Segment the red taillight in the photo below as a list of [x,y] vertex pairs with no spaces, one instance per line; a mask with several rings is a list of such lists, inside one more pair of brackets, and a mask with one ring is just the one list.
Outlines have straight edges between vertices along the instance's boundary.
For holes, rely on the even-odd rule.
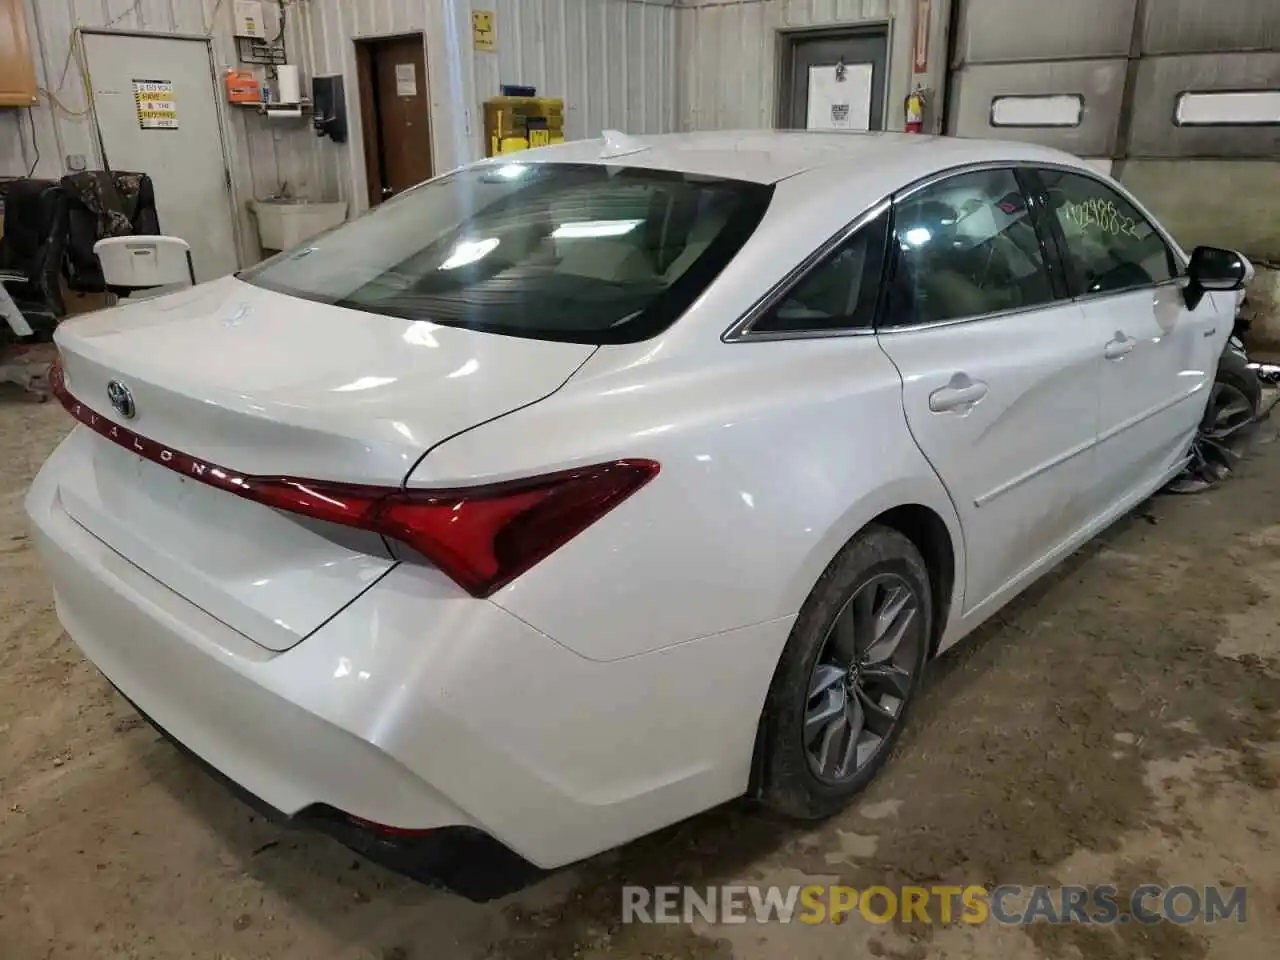
[[297,478],[243,475],[145,438],[96,413],[69,393],[57,362],[50,373],[51,389],[74,417],[103,436],[149,460],[201,482],[252,501],[311,518],[369,531],[406,544],[426,557],[474,597],[485,597],[511,581],[613,509],[658,473],[660,464],[650,460],[620,460],[524,479],[474,487],[422,490],[335,483]]
[[521,574],[618,505],[657,473],[660,465],[649,460],[622,460],[521,480],[476,487],[417,491],[336,484],[288,478],[244,478],[249,498],[289,512],[372,531],[405,544],[424,555],[472,595],[486,597]]

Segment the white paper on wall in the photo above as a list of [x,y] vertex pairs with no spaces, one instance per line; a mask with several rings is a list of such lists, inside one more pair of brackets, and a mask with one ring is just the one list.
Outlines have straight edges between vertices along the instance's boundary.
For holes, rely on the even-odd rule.
[[808,77],[808,111],[806,128],[812,130],[869,130],[870,124],[873,65],[869,63],[845,64],[843,80],[837,79],[836,65],[810,67]]
[[396,96],[407,97],[416,96],[418,91],[416,68],[416,64],[410,63],[395,64]]

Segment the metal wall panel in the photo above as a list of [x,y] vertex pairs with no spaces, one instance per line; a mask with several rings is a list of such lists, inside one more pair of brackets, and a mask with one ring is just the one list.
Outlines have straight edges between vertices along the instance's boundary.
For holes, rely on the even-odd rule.
[[1144,54],[1187,53],[1264,50],[1280,50],[1280,3],[1275,0],[1149,0],[1145,7],[1142,28],[1142,49]]
[[531,84],[541,93],[565,98],[565,136],[571,140],[596,135],[607,126],[638,134],[674,130],[676,119],[676,9],[666,4],[589,0],[477,0],[477,4],[495,12],[498,50],[493,53],[476,52],[475,91],[480,100],[498,94],[502,83]]
[[782,0],[769,4],[774,7],[779,28],[788,29],[854,23],[871,20],[888,19],[892,5],[888,0]]
[[[1041,143],[1084,156],[1109,156],[1114,148],[1126,69],[1126,60],[1080,60],[1027,64],[998,64],[967,66],[953,77],[950,94],[951,110],[948,127],[959,135]],[[998,96],[1027,95],[1077,94],[1083,97],[1084,104],[1079,127],[993,127],[990,121],[991,102]]]
[[[210,36],[216,65],[228,64],[234,59],[234,43],[230,35],[231,3],[208,0],[30,0],[26,5],[28,31],[33,47],[41,102],[29,111],[0,111],[0,175],[22,176],[33,170],[35,176],[57,178],[66,172],[67,155],[81,155],[91,168],[99,162],[84,80],[76,52],[75,29],[84,28]],[[226,138],[241,257],[249,262],[258,254],[252,226],[241,202],[253,194],[256,179],[278,182],[275,155],[252,152],[246,110],[226,110]]]
[[955,54],[956,64],[990,63],[1077,58],[1122,57],[1128,55],[1137,0],[962,0]]
[[[413,32],[424,33],[435,165],[441,171],[482,156],[482,100],[498,93],[501,83],[533,84],[541,93],[566,100],[566,137],[577,138],[594,135],[607,126],[646,133],[674,129],[676,117],[677,59],[677,13],[671,0],[410,0],[310,0],[303,9],[316,73],[344,75],[352,139],[330,161],[338,194],[357,209],[366,202],[353,40]],[[471,8],[493,11],[497,50],[475,51],[471,34]]]
[[[452,0],[309,0],[288,6],[285,38],[291,62],[298,64],[307,83],[313,75],[344,75],[352,138],[343,146],[315,136],[306,120],[269,119],[244,108],[227,108],[229,145],[240,198],[265,198],[280,192],[315,200],[345,199],[355,208],[363,205],[364,191],[353,39],[417,32],[424,33],[436,164],[443,170],[481,155],[479,101],[496,93],[501,82],[534,84],[541,92],[566,99],[566,135],[575,138],[596,134],[605,126],[650,133],[677,127],[678,13],[671,0],[476,0],[474,7],[495,12],[497,51],[474,51],[470,25],[471,3]],[[64,78],[63,70],[75,26],[211,35],[219,69],[236,62],[229,0],[40,0],[27,6],[40,86],[53,90],[66,109],[54,110],[46,96],[32,112],[0,111],[0,175],[24,175],[35,163],[37,176],[61,176],[67,154],[84,154],[93,164],[93,139],[78,67],[72,60]],[[218,24],[208,24],[216,9]]]
[[[1245,53],[1241,54],[1208,54],[1144,58],[1139,67],[1136,82],[1129,151],[1131,157],[1280,157],[1280,126],[1177,126],[1173,120],[1178,94],[1187,91],[1225,91],[1259,89],[1274,90],[1280,88],[1280,53]],[[1276,182],[1280,187],[1280,172],[1278,168]]]
[[[679,129],[690,130],[771,128],[775,123],[780,31],[852,25],[890,20],[895,13],[900,16],[914,6],[909,0],[743,0],[736,2],[705,0],[679,9]],[[897,89],[890,92],[891,103]]]
[[679,125],[684,130],[751,129],[772,127],[775,115],[776,53],[775,14],[768,3],[754,2],[734,5],[709,5],[683,13],[680,91],[681,99]]
[[39,103],[30,111],[0,110],[0,175],[25,175],[34,168],[35,176],[58,177],[64,173],[67,154],[83,154],[91,165],[94,161],[92,125],[86,113],[87,103],[78,63],[70,56],[75,27],[164,32],[206,33],[205,19],[215,0],[85,0],[27,0],[26,7],[28,34],[34,49],[37,83],[45,91],[52,91],[62,107],[55,107],[46,92],[41,94]]

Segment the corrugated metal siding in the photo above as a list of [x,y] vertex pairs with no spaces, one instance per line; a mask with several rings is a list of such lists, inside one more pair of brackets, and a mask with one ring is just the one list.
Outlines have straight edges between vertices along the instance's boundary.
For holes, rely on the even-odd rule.
[[[1186,91],[1274,90],[1280,87],[1280,53],[1257,52],[1236,54],[1203,54],[1144,58],[1140,63],[1134,93],[1135,109],[1131,127],[1129,150],[1130,156],[1151,158],[1192,157],[1276,158],[1280,155],[1280,126],[1177,126],[1173,121],[1178,95]],[[1280,187],[1280,172],[1278,168],[1275,183]]]
[[40,156],[34,172],[37,176],[56,177],[63,174],[66,154],[83,154],[93,163],[93,142],[90,119],[83,114],[87,106],[78,64],[69,58],[74,27],[206,34],[206,20],[215,0],[122,0],[26,0],[28,33],[34,46],[37,82],[42,89],[51,90],[65,109],[56,109],[45,94],[32,110],[30,125],[25,111],[0,110],[0,175],[25,174],[36,160],[31,146],[33,129]]
[[[427,73],[432,113],[433,154],[437,169],[448,169],[482,155],[480,101],[499,92],[500,83],[533,84],[542,93],[566,100],[566,137],[596,136],[605,126],[647,133],[676,128],[677,16],[672,0],[475,0],[474,4],[449,0],[308,0],[308,29],[316,73],[344,73],[350,118],[358,118],[353,39],[416,32],[425,34]],[[350,143],[330,163],[340,196],[357,206],[364,204],[364,172],[358,123],[352,122]],[[469,17],[473,6],[495,14],[496,52],[474,51]]]
[[[32,124],[39,149],[38,176],[57,177],[64,173],[67,155],[82,154],[91,167],[97,165],[94,134],[78,58],[71,54],[75,28],[167,33],[210,37],[217,71],[236,62],[229,0],[81,0],[28,0],[28,28],[34,43],[38,84],[56,97],[57,104],[44,92],[28,123],[26,111],[0,111],[0,174],[25,175],[36,159],[31,143]],[[338,194],[336,167],[302,121],[272,122],[252,111],[228,107],[226,111],[228,151],[236,201],[271,194],[287,182],[298,195],[328,199]],[[289,8],[285,39],[292,59],[310,76],[310,46],[305,36],[305,22],[296,5]],[[257,252],[252,223],[238,204],[243,258],[253,260]]]
[[[307,119],[270,119],[257,112],[236,108],[233,116],[243,127],[247,155],[252,177],[252,196],[265,199],[284,190],[294,196],[314,200],[334,200],[340,197],[337,160],[338,148],[330,141],[317,139]],[[316,73],[315,54],[310,35],[307,5],[296,2],[287,7],[284,40],[289,62],[299,66],[305,85],[302,95],[309,96],[309,80]],[[234,43],[227,29],[225,63],[235,62]],[[231,7],[231,0],[225,0],[225,7]]]
[[[1085,157],[1108,158],[1115,152],[1137,0],[961,0],[953,73],[950,77],[948,131],[959,135],[1044,143]],[[1004,95],[1080,95],[1084,107],[1077,127],[1030,127],[994,126],[990,123],[993,100]]]
[[[436,166],[445,170],[480,156],[479,103],[503,82],[535,84],[541,92],[566,99],[566,135],[575,138],[594,135],[607,126],[637,132],[660,132],[677,128],[678,16],[673,0],[476,0],[474,7],[495,12],[498,50],[492,53],[473,50],[470,21],[471,3],[454,0],[301,0],[288,6],[285,38],[291,63],[299,64],[306,84],[314,75],[344,75],[351,137],[344,145],[316,137],[305,120],[271,120],[241,107],[228,109],[229,147],[239,197],[266,197],[282,189],[308,199],[343,199],[358,209],[365,198],[353,39],[418,32],[424,33]],[[51,177],[63,174],[66,154],[81,153],[94,163],[93,139],[77,65],[73,62],[62,76],[75,26],[211,36],[219,69],[237,62],[230,30],[232,0],[76,0],[29,0],[28,18],[37,53],[38,84],[53,89],[66,110],[54,110],[46,97],[31,113],[40,154],[37,174]],[[0,175],[24,175],[35,159],[25,111],[0,111]],[[217,28],[207,25],[217,9]]]
[[681,9],[679,128],[687,130],[769,128],[776,122],[778,31],[888,20],[895,5],[894,0],[744,0],[737,2],[706,0]]
[[1144,12],[1142,48],[1145,54],[1190,53],[1263,50],[1280,51],[1280,3],[1270,0],[1149,0]]
[[570,140],[597,135],[607,126],[635,133],[665,132],[676,128],[676,9],[664,4],[587,0],[490,0],[474,4],[494,11],[497,25],[497,52],[476,52],[475,85],[479,100],[498,94],[501,83],[529,84],[550,95],[565,98],[565,134]]
[[[963,135],[1040,143],[1087,157],[1105,157],[1111,154],[1115,144],[1127,64],[1126,60],[1072,60],[1028,64],[1010,63],[969,65],[955,74],[950,93],[951,129]],[[989,121],[993,99],[1010,94],[1026,95],[1079,94],[1084,101],[1079,126],[1054,128],[993,126]]]
[[962,0],[965,9],[960,20],[955,58],[961,64],[1041,60],[1083,57],[1122,57],[1128,54],[1137,0],[1016,0]]
[[[1274,155],[1279,142],[1274,127],[1178,127],[1172,119],[1179,92],[1275,88],[1280,82],[1280,52],[1225,53],[1280,42],[1280,3],[1257,4],[1254,0],[1150,0],[1141,7],[1141,23],[1135,24],[1136,0],[965,0],[961,0],[957,71],[952,79],[951,130],[963,135],[1008,137],[1033,140],[1092,156],[1174,157],[1179,156],[1257,157]],[[989,103],[997,94],[1078,93],[1085,97],[1085,112],[1080,126],[1074,129],[992,128],[988,122]],[[1127,129],[1120,129],[1125,83],[1132,83],[1132,116]],[[1109,58],[1106,69],[1096,69],[1081,57]],[[1136,49],[1139,55],[1133,71],[1128,56]]]

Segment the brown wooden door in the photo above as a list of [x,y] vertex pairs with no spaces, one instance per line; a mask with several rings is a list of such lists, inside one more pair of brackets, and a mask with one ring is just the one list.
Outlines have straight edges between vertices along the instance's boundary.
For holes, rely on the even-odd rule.
[[37,81],[34,60],[34,52],[28,39],[23,0],[0,0],[0,107],[29,107],[37,102]]
[[433,171],[423,36],[415,35],[361,43],[360,72],[362,116],[370,204],[376,204],[430,177]]

